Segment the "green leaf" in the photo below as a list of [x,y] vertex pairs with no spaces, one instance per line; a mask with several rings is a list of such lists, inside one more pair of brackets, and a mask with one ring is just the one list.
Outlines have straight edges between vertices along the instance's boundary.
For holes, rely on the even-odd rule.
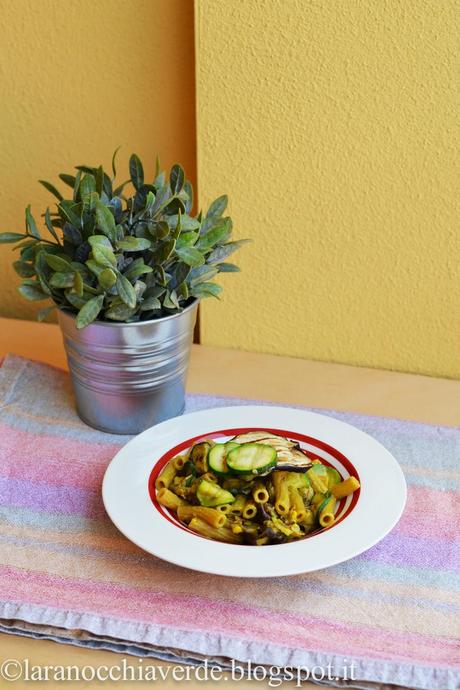
[[91,272],[92,273],[98,277],[102,272],[104,269],[104,267],[98,264],[93,260],[92,259],[88,259],[85,263],[86,266]]
[[207,217],[220,217],[226,209],[228,202],[228,195],[222,195],[212,202],[209,208],[207,213]]
[[73,189],[75,185],[76,180],[75,176],[63,173],[59,174],[59,178],[67,185]]
[[145,264],[143,259],[139,258],[132,262],[124,274],[129,280],[133,280],[139,277],[144,274],[152,273],[153,269],[149,266]]
[[176,250],[177,254],[182,261],[187,264],[193,268],[198,266],[203,265],[205,260],[202,254],[196,249],[193,247],[185,246]]
[[85,198],[84,207],[85,205],[85,210],[92,212],[95,210],[100,200],[100,195],[96,192],[92,192],[91,194],[86,197]]
[[118,146],[115,150],[112,157],[111,168],[112,166],[113,178],[115,179],[117,174],[116,169],[116,159],[119,149],[120,151],[121,146]]
[[224,273],[229,273],[240,272],[241,269],[236,265],[231,263],[222,263],[217,266],[219,272]]
[[26,209],[26,227],[28,231],[33,237],[37,239],[41,239],[41,237],[35,221],[30,210],[32,206],[28,205]]
[[207,251],[212,248],[217,244],[221,243],[228,239],[228,238],[231,233],[231,228],[228,222],[222,221],[222,224],[215,227],[211,229],[204,235],[202,235],[197,245],[197,248],[203,251]]
[[99,314],[102,308],[104,300],[104,295],[99,295],[92,298],[80,309],[76,318],[76,325],[77,329],[81,329],[85,327],[95,320]]
[[143,311],[156,310],[161,309],[161,304],[159,299],[155,297],[146,297],[148,298],[144,299],[140,306],[140,310]]
[[95,245],[92,249],[93,258],[99,265],[110,268],[116,266],[117,262],[115,255],[111,249],[103,245]]
[[142,297],[147,288],[147,284],[140,280],[137,280],[134,285],[134,288],[136,296],[136,300],[139,301]]
[[80,185],[80,195],[83,201],[85,197],[96,191],[96,181],[93,175],[85,174],[82,179]]
[[123,303],[114,303],[109,309],[105,311],[105,317],[111,320],[126,322],[129,319],[135,314],[136,309],[128,306]]
[[95,175],[96,171],[96,168],[90,166],[84,165],[77,165],[79,166],[75,166],[75,169],[81,172]]
[[155,200],[155,196],[154,192],[150,190],[151,191],[148,191],[145,203],[145,211],[149,211],[153,208]]
[[63,230],[63,235],[65,240],[76,247],[80,247],[83,242],[82,234],[80,230],[69,223],[65,223]]
[[187,232],[181,234],[178,238],[176,242],[176,248],[180,248],[184,246],[193,246],[196,242],[199,236],[199,233],[191,231]]
[[136,305],[136,294],[134,288],[128,279],[123,275],[119,274],[117,278],[116,285],[119,297],[128,307],[134,308]]
[[[193,218],[186,214],[181,214],[181,229],[183,232],[186,231],[199,230],[200,226],[200,222],[195,218]],[[178,214],[167,216],[166,220],[169,226],[169,227],[173,228],[177,226],[178,218]]]
[[193,288],[191,292],[192,296],[199,298],[204,298],[212,296],[218,298],[222,291],[222,287],[214,283],[205,282],[197,285]]
[[154,255],[154,259],[155,263],[160,265],[164,263],[171,255],[174,250],[176,241],[172,239],[162,243],[159,248],[155,251]]
[[4,233],[0,233],[0,244],[7,243],[14,243],[24,239],[24,237],[28,237],[25,235],[20,233],[6,232],[2,232]]
[[52,254],[46,253],[45,258],[47,264],[55,271],[65,272],[69,271],[70,265],[70,259],[65,259],[61,257]]
[[154,205],[151,212],[155,215],[159,215],[169,204],[174,197],[171,197],[170,189],[167,185],[158,189]]
[[77,295],[81,297],[83,294],[84,289],[84,285],[82,276],[79,271],[76,271],[74,275],[74,280],[73,287]]
[[35,269],[37,274],[41,274],[46,278],[50,271],[47,261],[46,263],[46,250],[39,246],[36,254],[34,263]]
[[63,197],[61,193],[49,182],[45,180],[39,180],[39,183],[43,185],[47,191],[48,191],[54,195],[59,201],[63,199]]
[[188,282],[183,281],[176,289],[178,296],[184,299],[188,299],[189,295],[189,289],[187,283]]
[[73,201],[76,202],[78,201],[81,179],[82,175],[81,171],[78,171],[75,180],[73,194]]
[[169,227],[167,221],[158,221],[160,222],[148,223],[148,229],[149,233],[156,239],[160,240],[166,238],[169,234]]
[[36,272],[34,265],[20,260],[16,260],[13,264],[14,269],[19,276],[23,278],[30,278],[34,276]]
[[104,187],[104,174],[103,167],[99,166],[96,171],[95,176],[95,189],[92,191],[96,191],[101,197]]
[[116,244],[117,248],[124,250],[126,252],[130,252],[139,251],[147,249],[151,247],[151,242],[147,239],[130,236],[126,236],[123,240],[118,241]]
[[45,307],[39,310],[37,314],[37,319],[40,323],[41,322],[46,319],[46,318],[50,313],[56,309],[57,309],[57,306],[58,305],[54,304],[48,307]]
[[172,168],[170,174],[170,184],[171,190],[173,194],[179,194],[183,187],[185,182],[185,174],[183,168],[179,164],[175,164]]
[[52,294],[52,291],[45,279],[41,274],[38,274],[38,280],[40,285],[43,292],[49,296],[53,295]]
[[74,286],[75,275],[75,271],[69,271],[65,272],[57,272],[52,275],[49,282],[52,287],[61,288],[68,288]]
[[97,226],[112,242],[116,241],[117,237],[115,220],[113,215],[109,208],[100,201],[97,202],[96,209],[96,222]]
[[144,173],[142,164],[139,158],[136,154],[132,154],[129,161],[129,169],[132,183],[137,191],[144,183]]
[[[40,249],[40,244],[36,241],[34,241],[34,244],[29,245],[22,248],[20,252],[21,258],[22,260],[26,261],[30,260],[34,260],[36,253]],[[16,249],[17,247],[13,248]]]
[[64,293],[68,302],[74,307],[78,310],[82,308],[90,298],[90,296],[85,294],[81,297],[74,292],[68,290]]
[[59,204],[59,208],[66,220],[76,227],[81,227],[81,216],[83,208],[82,204],[78,204],[73,201],[68,200],[64,200]]
[[49,296],[42,291],[38,284],[35,285],[23,284],[17,288],[20,294],[25,298],[30,301],[38,301],[46,299],[49,299]]
[[175,229],[171,231],[171,237],[176,240],[179,236],[181,232],[182,228],[181,219],[181,215],[180,209],[177,215],[177,224]]
[[103,192],[107,195],[107,199],[110,200],[113,196],[112,182],[109,176],[104,172],[103,175]]
[[58,235],[57,234],[52,224],[51,219],[49,208],[47,208],[45,212],[45,223],[47,228],[49,232],[56,241],[59,245],[60,244]]
[[104,246],[112,250],[113,249],[112,245],[110,241],[107,237],[106,235],[93,235],[89,237],[88,236],[88,241],[92,248],[99,246]]
[[172,271],[172,276],[168,286],[172,288],[176,288],[184,282],[190,274],[191,270],[190,266],[187,264],[182,262],[178,262],[174,267]]
[[172,309],[178,309],[180,305],[175,290],[170,290],[172,291],[167,291],[163,299],[163,305],[165,308]]
[[193,206],[193,201],[194,197],[193,192],[193,188],[190,182],[187,179],[184,185],[184,191],[187,195],[186,208],[186,213],[189,214]]
[[215,266],[210,266],[206,264],[192,270],[190,274],[190,283],[191,287],[193,287],[200,283],[210,280],[216,276],[218,272],[218,268]]
[[114,286],[117,280],[117,276],[115,272],[109,268],[106,268],[100,272],[98,277],[98,281],[100,285],[103,289],[107,290]]
[[228,244],[218,247],[210,253],[207,258],[207,262],[212,264],[221,262],[225,259],[235,251],[241,246],[251,241],[252,240],[245,239],[227,243]]
[[[38,240],[34,239],[26,239],[18,244],[12,249],[14,250],[21,249],[21,257],[22,255],[24,250],[38,246],[40,244]],[[29,237],[24,235],[23,235],[22,237]]]

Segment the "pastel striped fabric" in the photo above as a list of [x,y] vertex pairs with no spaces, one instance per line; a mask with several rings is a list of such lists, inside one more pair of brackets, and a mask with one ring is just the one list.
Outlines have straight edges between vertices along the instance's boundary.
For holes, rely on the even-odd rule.
[[[357,681],[346,686],[363,688],[373,683],[425,690],[453,690],[459,687],[460,556],[459,543],[460,505],[460,430],[335,412],[325,412],[356,425],[381,440],[400,461],[410,487],[406,512],[394,531],[375,547],[355,559],[327,570],[301,576],[257,581],[210,576],[187,571],[144,553],[119,534],[105,514],[100,495],[101,482],[107,464],[126,439],[97,432],[84,425],[75,414],[67,373],[8,355],[0,371],[0,630],[140,655],[191,662],[207,657],[225,664],[231,658],[256,664],[311,667],[330,663],[338,678],[345,663],[354,661]],[[221,398],[189,396],[187,411],[236,402]]]

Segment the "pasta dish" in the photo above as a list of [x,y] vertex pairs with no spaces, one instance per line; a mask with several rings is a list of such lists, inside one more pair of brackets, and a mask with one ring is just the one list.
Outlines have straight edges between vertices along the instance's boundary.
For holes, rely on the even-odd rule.
[[191,530],[206,538],[234,544],[264,545],[285,543],[300,539],[314,532],[328,528],[334,524],[337,501],[352,494],[360,487],[358,479],[352,476],[344,479],[335,468],[307,455],[296,442],[282,436],[260,430],[240,434],[224,444],[205,439],[192,446],[188,451],[169,460],[157,479],[155,485],[158,502],[176,514],[179,520]]

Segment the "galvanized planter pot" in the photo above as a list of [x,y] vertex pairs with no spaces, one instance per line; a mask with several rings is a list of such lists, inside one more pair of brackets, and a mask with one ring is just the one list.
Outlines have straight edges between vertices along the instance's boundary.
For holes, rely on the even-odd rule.
[[185,405],[185,383],[198,304],[196,300],[180,313],[150,321],[130,323],[112,323],[97,321],[81,330],[76,330],[74,314],[60,310],[58,314],[75,394],[78,414],[89,425],[106,432],[118,434],[136,434],[157,423],[182,413]]

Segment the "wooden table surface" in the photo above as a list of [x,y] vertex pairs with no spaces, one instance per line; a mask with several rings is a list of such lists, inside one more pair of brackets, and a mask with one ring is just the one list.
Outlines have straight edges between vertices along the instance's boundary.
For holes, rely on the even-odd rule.
[[[460,426],[460,381],[435,378],[266,355],[194,345],[192,354],[188,385],[189,392],[209,393],[350,411],[456,426]],[[9,352],[66,368],[65,355],[58,326],[8,319],[0,319],[0,358]],[[110,665],[120,663],[120,654],[91,650],[2,634],[0,638],[0,662],[5,659],[30,659],[30,664],[51,665]],[[79,687],[123,688],[129,690],[151,688],[148,682],[128,682],[80,683]],[[241,681],[237,686],[243,690],[254,688],[254,681]],[[46,688],[66,687],[64,683],[51,681],[44,684]],[[30,687],[30,683],[19,681],[11,684],[15,689]],[[177,684],[169,679],[160,685],[169,689]],[[192,680],[186,687],[196,690],[201,683]],[[256,686],[266,688],[269,684],[262,682]],[[302,687],[316,688],[308,683]]]

